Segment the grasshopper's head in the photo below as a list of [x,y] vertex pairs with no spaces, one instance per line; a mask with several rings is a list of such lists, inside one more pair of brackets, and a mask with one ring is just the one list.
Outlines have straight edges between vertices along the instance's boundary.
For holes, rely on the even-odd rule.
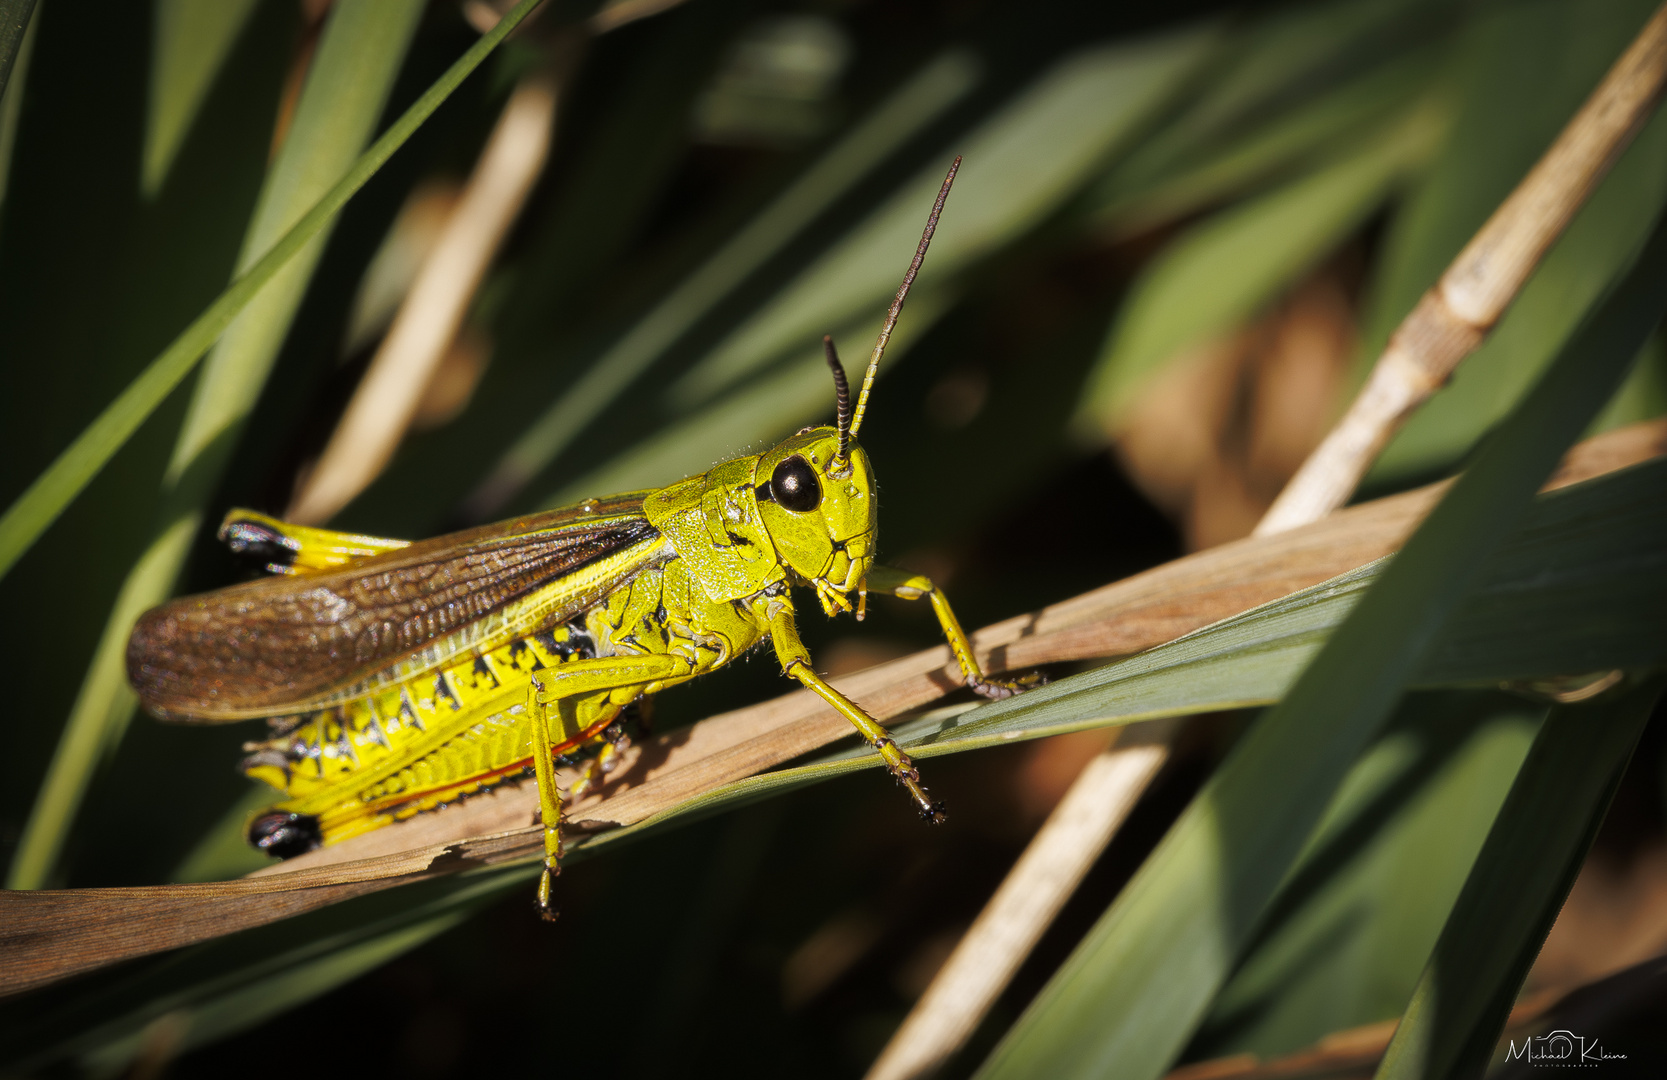
[[757,494],[761,518],[783,562],[815,588],[823,607],[830,616],[851,606],[845,595],[858,588],[873,562],[876,541],[877,503],[869,459],[861,447],[845,442],[849,437],[834,427],[817,427],[800,432],[766,453],[759,462]]
[[830,617],[851,607],[847,594],[861,587],[873,563],[876,546],[877,500],[869,459],[856,441],[879,363],[910,288],[921,266],[961,159],[956,157],[943,183],[910,267],[891,305],[870,358],[853,414],[849,385],[830,336],[824,338],[825,356],[836,383],[837,425],[804,429],[761,457],[756,472],[760,516],[782,561],[815,588],[823,608]]

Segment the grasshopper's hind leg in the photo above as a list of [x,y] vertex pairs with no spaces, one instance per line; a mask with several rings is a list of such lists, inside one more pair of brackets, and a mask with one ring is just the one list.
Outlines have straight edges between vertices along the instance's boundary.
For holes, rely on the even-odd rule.
[[562,801],[555,779],[553,749],[581,736],[585,726],[578,714],[581,701],[588,695],[603,693],[614,706],[623,705],[643,693],[654,692],[667,683],[689,677],[691,666],[686,658],[668,655],[641,655],[575,660],[533,673],[529,694],[534,763],[543,836],[543,865],[538,892],[538,910],[547,921],[556,919],[558,912],[552,897],[553,879],[560,874]]
[[[534,673],[529,696],[529,710],[532,718],[533,754],[543,838],[543,866],[537,893],[537,906],[541,917],[548,921],[554,921],[559,913],[552,900],[553,877],[560,874],[562,802],[555,780],[552,747],[547,712],[550,707],[540,703],[539,696],[543,689],[540,678]],[[560,708],[559,700],[554,707]]]

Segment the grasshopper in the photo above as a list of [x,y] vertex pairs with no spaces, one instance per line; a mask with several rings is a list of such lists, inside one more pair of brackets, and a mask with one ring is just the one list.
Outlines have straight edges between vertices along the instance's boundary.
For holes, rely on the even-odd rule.
[[836,388],[837,424],[804,429],[762,454],[737,458],[665,488],[620,494],[415,543],[301,527],[249,511],[232,510],[219,533],[234,550],[260,558],[277,575],[161,605],[138,619],[127,648],[128,677],[148,711],[165,721],[206,723],[266,718],[270,737],[247,745],[242,770],[279,788],[286,798],[250,823],[249,840],[265,852],[285,858],[378,828],[530,773],[536,779],[544,847],[537,908],[553,919],[552,878],[559,873],[563,798],[555,779],[555,760],[582,748],[596,751],[566,795],[573,799],[611,771],[627,741],[620,713],[640,699],[719,668],[768,640],[783,671],[848,718],[931,822],[944,819],[911,761],[881,725],[817,674],[796,629],[792,589],[809,588],[828,617],[863,608],[869,591],[930,601],[968,686],[988,698],[1007,697],[1023,684],[987,679],[942,592],[926,577],[875,563],[877,496],[869,458],[856,440],[880,359],[926,252],[960,162],[957,157],[937,197],[919,245],[874,347],[853,412],[847,379],[830,337],[823,343]]

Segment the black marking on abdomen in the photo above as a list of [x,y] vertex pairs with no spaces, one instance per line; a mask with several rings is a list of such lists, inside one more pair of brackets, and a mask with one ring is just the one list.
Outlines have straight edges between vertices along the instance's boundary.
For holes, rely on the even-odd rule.
[[450,684],[445,672],[443,671],[436,675],[434,698],[437,704],[442,699],[447,700],[454,711],[462,710],[462,704]]
[[548,652],[559,657],[564,661],[574,659],[590,659],[596,656],[594,641],[588,632],[576,623],[568,623],[565,628],[567,635],[565,639],[558,639],[552,630],[541,631],[531,636]]
[[512,661],[517,668],[521,667],[522,654],[529,654],[532,659],[532,667],[526,670],[534,671],[543,669],[544,665],[537,652],[531,649],[524,638],[519,638],[512,642],[509,648]]
[[368,697],[365,702],[370,719],[369,728],[373,732],[375,741],[387,750],[392,748],[383,721],[376,706],[375,697]]
[[402,684],[400,690],[401,705],[399,711],[399,716],[402,722],[411,726],[420,731],[426,730],[409,695],[408,689]]

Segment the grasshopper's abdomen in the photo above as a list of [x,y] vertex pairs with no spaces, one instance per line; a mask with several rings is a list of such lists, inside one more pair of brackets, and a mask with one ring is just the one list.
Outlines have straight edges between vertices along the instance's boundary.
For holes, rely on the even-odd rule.
[[[276,810],[316,817],[321,840],[327,845],[521,776],[531,766],[532,734],[527,706],[533,672],[596,655],[591,636],[575,624],[543,631],[441,670],[410,678],[325,710],[272,720],[273,738],[249,745],[243,771],[282,790],[288,797]],[[603,699],[583,710],[581,727],[554,749],[561,754],[593,736],[616,717],[620,708]]]

